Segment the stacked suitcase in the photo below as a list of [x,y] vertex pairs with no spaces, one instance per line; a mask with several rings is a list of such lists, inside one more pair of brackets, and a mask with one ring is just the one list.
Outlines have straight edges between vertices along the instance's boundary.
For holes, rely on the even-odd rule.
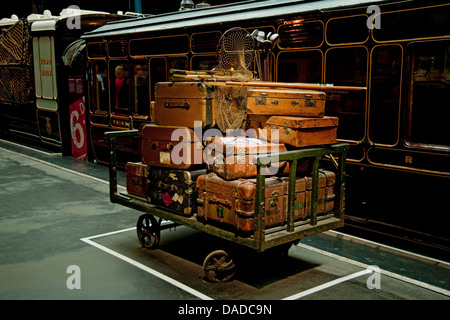
[[[141,163],[127,163],[127,192],[147,199],[150,203],[160,208],[187,216],[194,216],[200,220],[242,233],[251,234],[254,226],[254,216],[257,166],[252,163],[255,155],[273,154],[301,147],[336,143],[337,118],[325,116],[325,94],[319,91],[281,88],[248,88],[246,117],[243,126],[247,133],[254,132],[255,136],[215,136],[211,139],[204,139],[205,130],[215,128],[213,87],[200,82],[186,82],[160,82],[155,86],[154,123],[141,125],[139,132],[141,143]],[[266,168],[265,191],[265,224],[267,228],[285,224],[287,219],[288,180],[289,164],[284,162],[275,162]],[[307,219],[311,211],[311,180],[307,169],[297,170],[303,174],[297,176],[294,217],[297,221]],[[321,169],[319,176],[318,215],[333,211],[335,174]]]

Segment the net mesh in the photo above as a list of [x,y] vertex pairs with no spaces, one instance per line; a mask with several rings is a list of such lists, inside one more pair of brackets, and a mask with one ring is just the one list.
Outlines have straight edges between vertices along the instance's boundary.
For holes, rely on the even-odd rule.
[[[219,68],[226,76],[228,80],[245,82],[253,79],[253,72],[249,69],[254,60],[254,40],[250,34],[243,28],[233,28],[226,31],[219,40],[217,52],[218,56]],[[214,90],[214,107],[216,122],[220,130],[224,132],[229,129],[235,130],[241,127],[245,117],[247,97],[247,91],[245,87],[239,86],[225,86],[217,85]]]

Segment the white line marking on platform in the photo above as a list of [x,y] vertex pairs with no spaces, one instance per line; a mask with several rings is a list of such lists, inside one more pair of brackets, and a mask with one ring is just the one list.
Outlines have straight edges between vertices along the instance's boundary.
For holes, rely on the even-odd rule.
[[323,233],[331,236],[340,238],[344,240],[356,243],[360,243],[367,246],[378,249],[393,253],[398,254],[424,262],[430,264],[445,268],[450,269],[450,263],[445,261],[415,253],[397,248],[365,239],[351,235],[342,233],[335,230],[328,230]]
[[[380,273],[386,276],[405,282],[427,289],[450,297],[450,291],[427,283],[410,278],[388,271],[384,270],[380,268]],[[327,256],[334,259],[342,261],[346,263],[354,265],[365,269],[371,266],[366,264],[341,256],[319,249],[300,243],[296,245],[301,248]]]
[[0,139],[0,143],[12,146],[26,150],[27,150],[42,154],[49,157],[57,157],[62,156],[62,153],[54,152],[47,152],[30,147],[16,143],[6,140]]
[[372,273],[372,271],[368,269],[367,269],[336,279],[315,287],[290,296],[283,299],[281,300],[294,300],[299,299],[303,297],[320,291],[341,283],[361,276],[370,273]]
[[107,233],[101,235],[97,235],[79,239],[82,241],[101,250],[118,258],[146,272],[151,274],[156,277],[167,282],[172,285],[177,287],[203,300],[213,300],[212,298],[182,283],[159,272],[132,259],[112,250],[93,241],[91,239],[102,237],[123,232],[128,231],[135,229],[136,228],[130,228],[121,230]]
[[[35,161],[42,164],[47,165],[60,170],[76,175],[104,184],[109,185],[109,181],[108,181],[91,176],[87,174],[85,174],[69,169],[51,163],[46,161],[42,160],[26,155],[13,151],[5,149],[0,147],[0,150],[8,152],[25,158],[31,160]],[[126,190],[127,189],[123,186],[118,185],[118,189]]]

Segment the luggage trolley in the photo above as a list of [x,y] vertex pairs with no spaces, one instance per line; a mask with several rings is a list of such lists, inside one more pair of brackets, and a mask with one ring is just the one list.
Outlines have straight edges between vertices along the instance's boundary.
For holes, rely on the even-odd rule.
[[[277,154],[256,156],[253,161],[257,166],[256,189],[254,219],[254,229],[252,234],[244,236],[237,233],[197,219],[195,215],[189,216],[183,216],[157,207],[149,203],[146,198],[131,195],[126,192],[118,192],[117,182],[116,139],[120,137],[135,136],[139,130],[127,130],[106,132],[104,137],[109,141],[110,155],[109,175],[110,183],[110,199],[112,203],[117,203],[144,213],[137,220],[137,236],[142,246],[146,248],[156,248],[159,242],[162,230],[181,225],[187,226],[246,247],[262,252],[271,248],[288,248],[302,238],[344,226],[344,210],[345,170],[346,156],[349,149],[349,144],[334,144],[321,147],[312,147],[282,152]],[[265,176],[262,174],[272,161],[276,162],[285,161],[289,162],[289,188],[287,210],[287,223],[282,226],[265,228]],[[294,221],[295,190],[297,163],[302,158],[313,159],[312,170],[311,212],[308,220]],[[336,168],[334,211],[321,216],[317,216],[317,210],[319,191],[319,162],[324,157],[330,157]],[[203,267],[206,278],[213,282],[224,282],[229,280],[235,275],[235,265],[231,256],[224,250],[217,250],[210,253],[204,260]],[[162,220],[170,221],[170,223],[161,225]]]

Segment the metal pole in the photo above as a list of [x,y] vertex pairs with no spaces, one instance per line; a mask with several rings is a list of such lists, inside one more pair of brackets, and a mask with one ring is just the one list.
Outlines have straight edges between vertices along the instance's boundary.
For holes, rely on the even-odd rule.
[[134,12],[138,13],[142,13],[142,0],[134,0]]

